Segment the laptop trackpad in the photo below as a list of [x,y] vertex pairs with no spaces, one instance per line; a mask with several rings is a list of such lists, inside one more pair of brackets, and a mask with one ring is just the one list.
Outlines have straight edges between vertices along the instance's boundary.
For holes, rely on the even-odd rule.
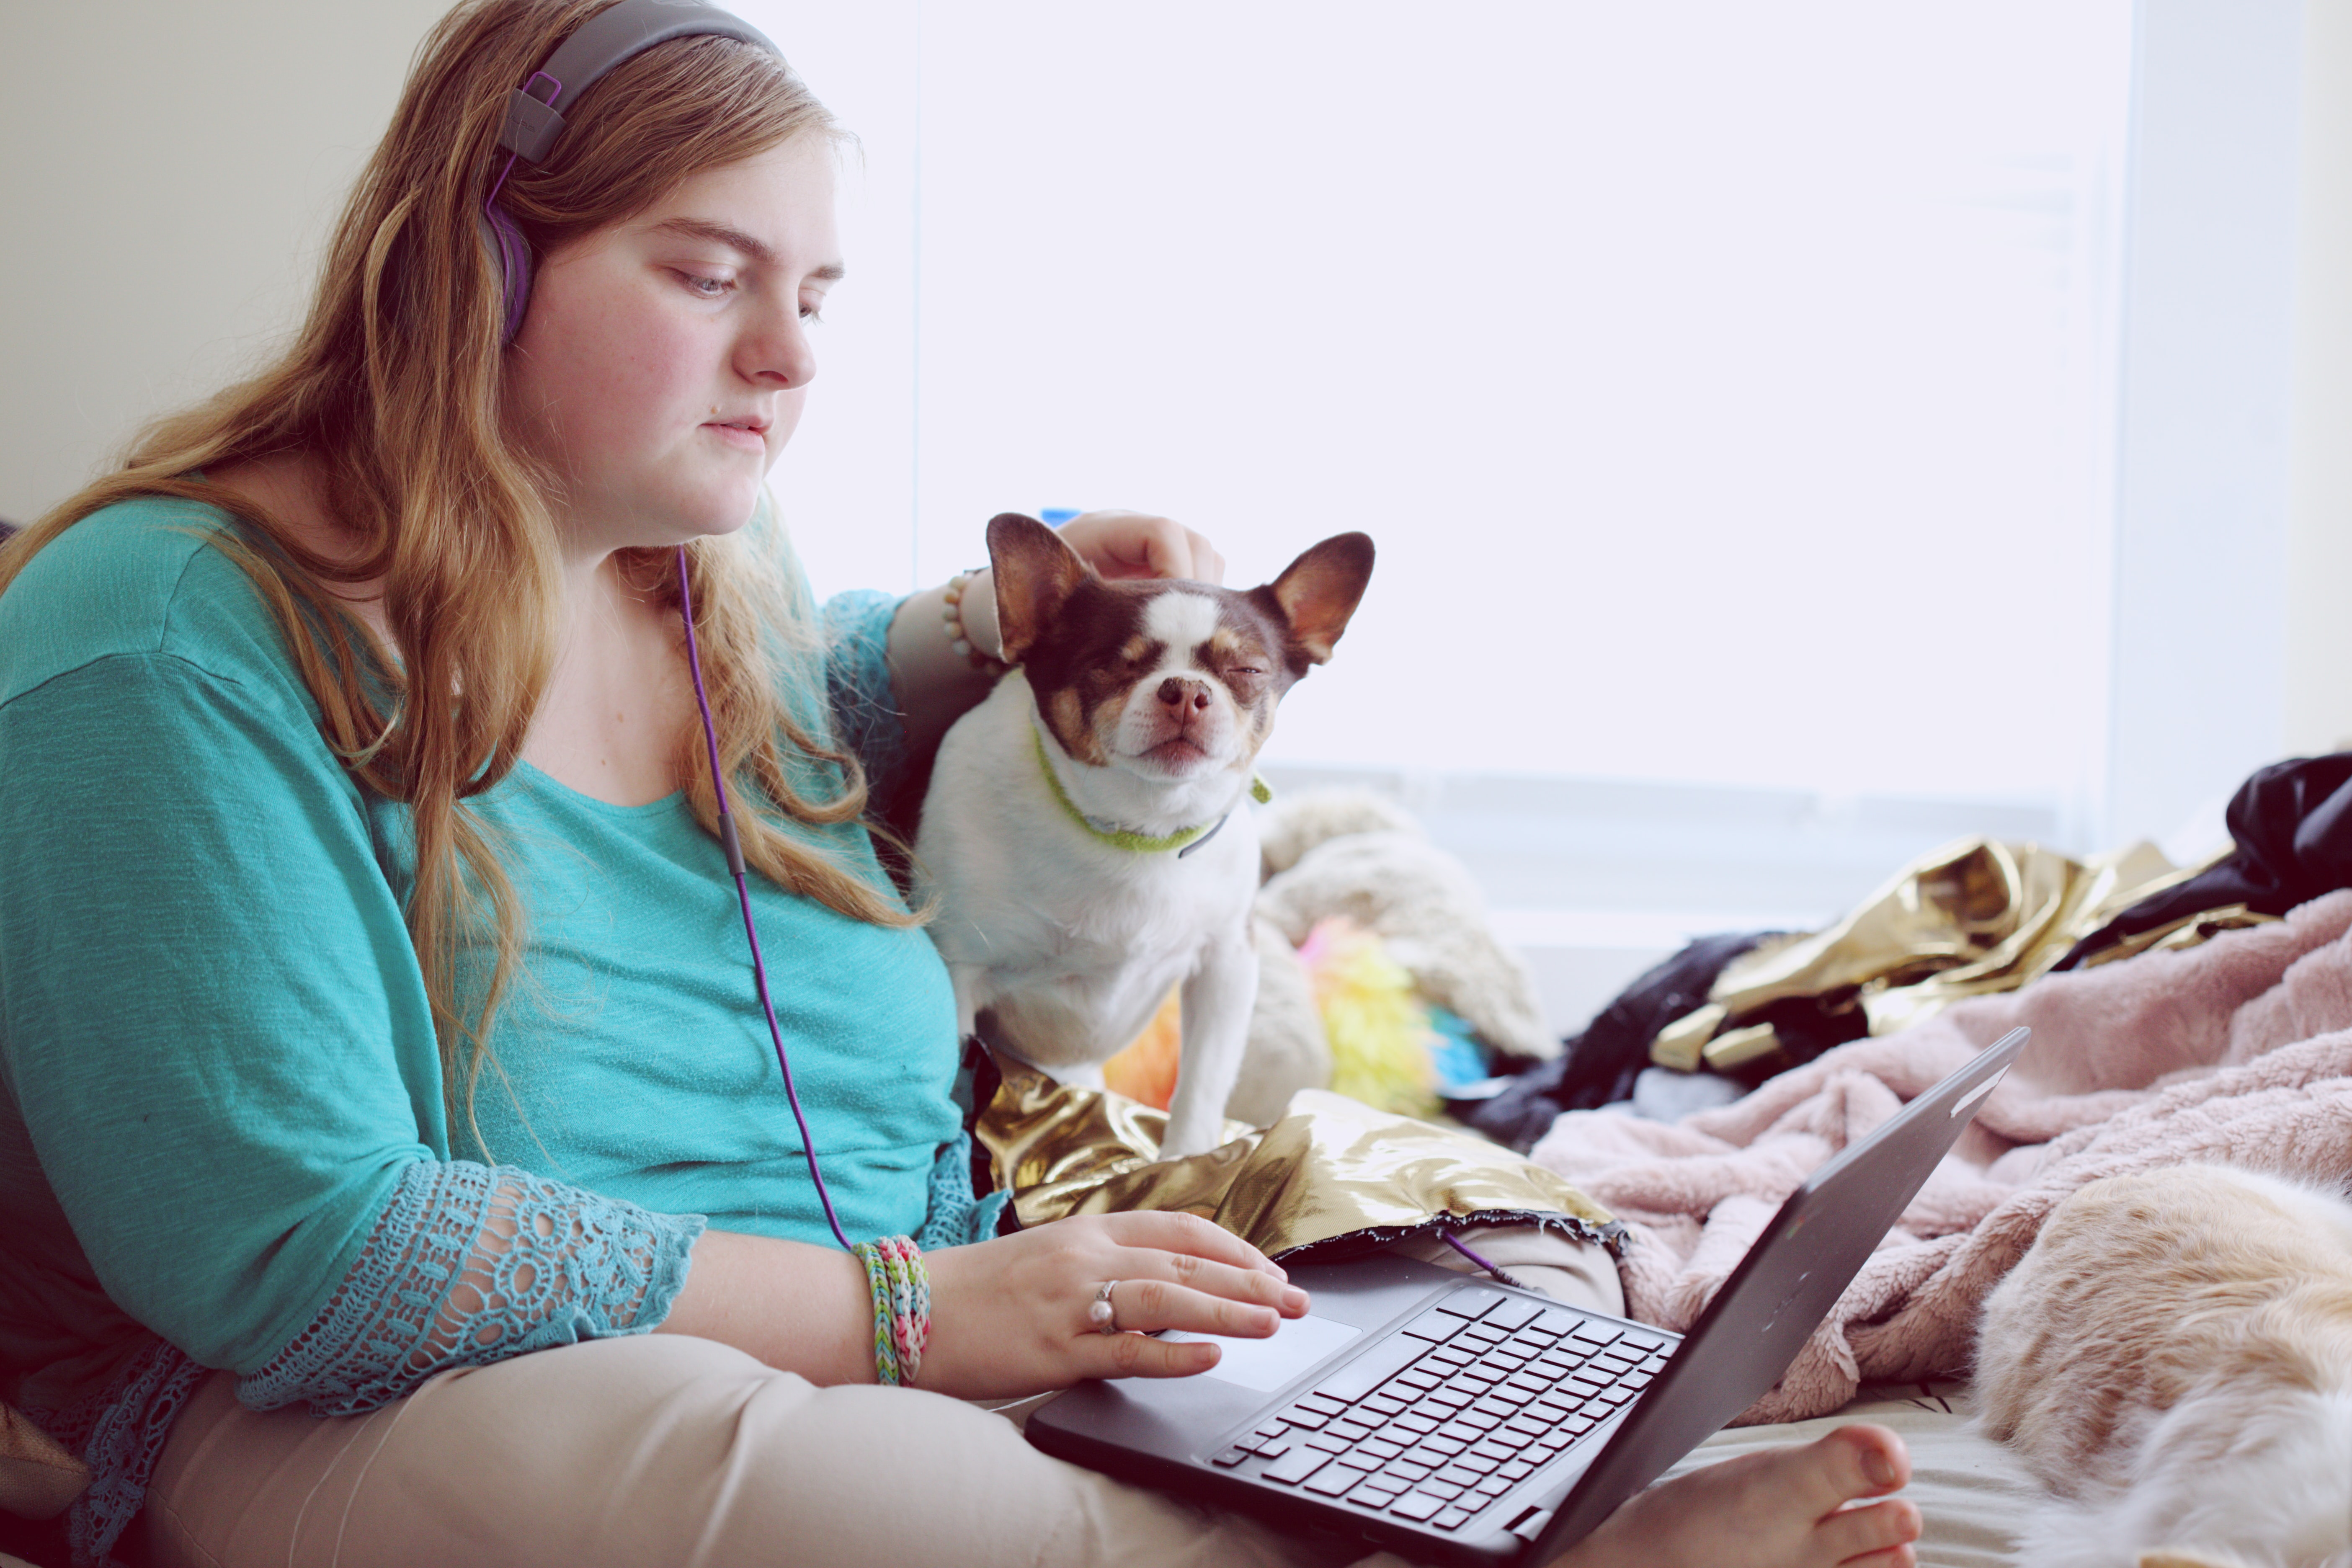
[[1218,1364],[1202,1375],[1266,1394],[1285,1385],[1360,1334],[1358,1327],[1309,1314],[1296,1320],[1283,1320],[1275,1335],[1265,1339],[1238,1338],[1170,1330],[1159,1336],[1167,1341],[1202,1341],[1219,1345],[1222,1352]]

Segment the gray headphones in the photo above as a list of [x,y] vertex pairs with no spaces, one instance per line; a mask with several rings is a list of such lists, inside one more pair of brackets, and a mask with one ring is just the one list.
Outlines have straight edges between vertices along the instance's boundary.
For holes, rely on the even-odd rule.
[[502,274],[504,304],[503,342],[512,341],[525,315],[532,284],[530,249],[511,217],[498,204],[498,195],[517,158],[534,164],[543,162],[566,127],[561,108],[576,104],[580,95],[616,67],[658,43],[683,37],[722,36],[755,44],[782,58],[775,45],[757,28],[705,0],[622,0],[593,16],[563,40],[524,84],[510,92],[499,147],[510,154],[493,184],[478,221],[483,244]]

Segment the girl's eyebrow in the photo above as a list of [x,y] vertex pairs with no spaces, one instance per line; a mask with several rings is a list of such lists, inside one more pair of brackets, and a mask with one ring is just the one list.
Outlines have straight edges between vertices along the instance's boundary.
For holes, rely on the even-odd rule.
[[[761,264],[769,266],[779,266],[782,259],[772,247],[752,235],[728,225],[710,220],[690,217],[675,217],[654,226],[656,232],[674,233],[729,247]],[[808,276],[816,280],[835,281],[846,275],[843,264],[836,262],[812,270]]]

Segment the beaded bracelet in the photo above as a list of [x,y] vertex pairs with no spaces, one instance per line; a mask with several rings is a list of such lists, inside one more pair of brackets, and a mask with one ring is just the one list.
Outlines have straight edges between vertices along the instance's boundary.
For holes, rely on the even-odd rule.
[[944,594],[943,621],[950,642],[956,654],[967,660],[972,668],[992,676],[1001,676],[1012,667],[1005,661],[985,654],[975,647],[962,624],[961,604],[967,586],[977,574],[976,571],[959,573],[948,584]]
[[918,1376],[929,1330],[929,1282],[919,1248],[909,1237],[891,1237],[874,1242],[854,1244],[852,1250],[865,1265],[875,1314],[875,1362],[877,1383],[888,1385],[912,1385]]

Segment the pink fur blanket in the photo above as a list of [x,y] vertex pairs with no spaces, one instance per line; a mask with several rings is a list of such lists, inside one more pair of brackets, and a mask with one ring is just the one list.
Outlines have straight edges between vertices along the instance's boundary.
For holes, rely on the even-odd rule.
[[1863,1381],[1901,1381],[1966,1371],[1981,1300],[2032,1244],[2045,1215],[2074,1189],[2100,1177],[2204,1159],[2346,1184],[2352,1173],[2352,889],[2308,902],[2282,922],[2224,934],[2204,945],[2046,977],[2012,994],[1975,999],[1897,1035],[1853,1042],[1772,1079],[1738,1103],[1666,1124],[1600,1110],[1563,1113],[1533,1154],[1630,1223],[1634,1243],[1622,1268],[1631,1315],[1675,1331],[1688,1328],[1787,1194],[1804,1176],[2014,1026],[2031,1026],[2032,1043],[1774,1388],[1741,1418],[1746,1424],[1819,1416],[1848,1402]]

